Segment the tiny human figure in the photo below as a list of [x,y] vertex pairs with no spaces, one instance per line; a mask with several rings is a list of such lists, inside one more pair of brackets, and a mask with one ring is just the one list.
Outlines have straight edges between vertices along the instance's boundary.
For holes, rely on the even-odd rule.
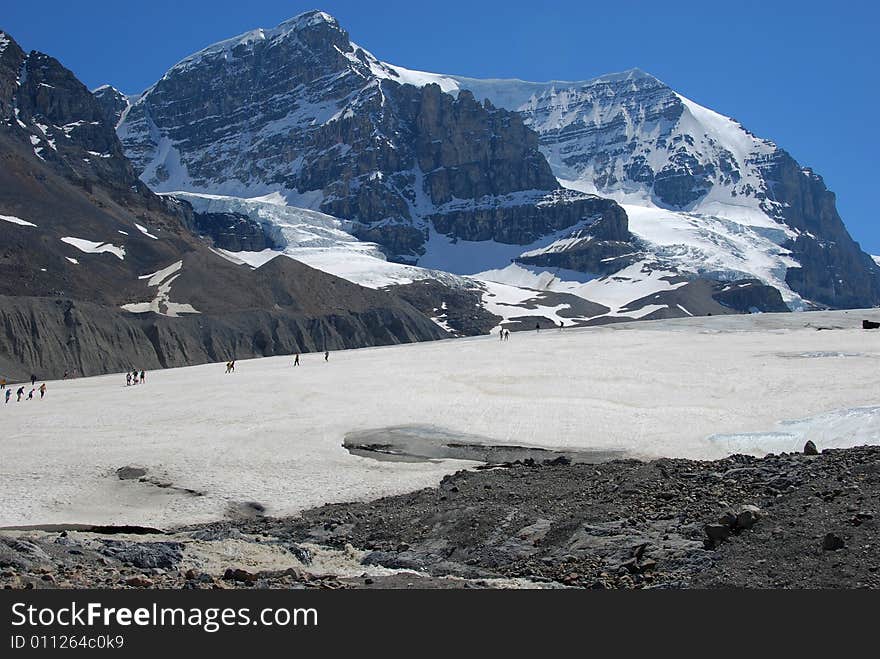
[[509,341],[510,337],[510,331],[511,330],[507,329],[505,331],[505,341]]
[[35,390],[33,387],[29,392],[27,398],[27,400],[33,400]]
[[536,323],[536,328],[535,326],[536,332],[538,332],[540,331],[540,322]]
[[294,364],[293,364],[295,367],[300,365],[300,354],[298,353],[296,353],[295,357]]
[[564,321],[560,321],[559,326],[560,331],[562,331],[564,328]]
[[325,351],[324,356],[325,362],[328,362],[329,360],[329,351]]
[[16,391],[17,397],[17,402],[20,402],[22,397],[24,394],[24,386],[22,386]]
[[141,370],[140,375],[140,382],[141,384],[145,383],[145,371],[143,370]]
[[41,401],[44,397],[46,393],[47,387],[46,383],[42,383],[40,387],[39,386],[40,396]]
[[235,360],[232,360],[230,363],[230,368],[232,373],[236,372],[235,371]]
[[227,362],[226,365],[226,374],[229,374],[230,372],[231,366],[230,362]]
[[33,387],[37,378],[35,374],[32,374],[31,377],[31,383]]
[[5,398],[5,402],[7,405],[11,397],[12,392],[11,388],[7,389],[6,388]]
[[131,386],[131,374],[132,373],[128,372],[126,374],[126,386]]
[[6,389],[6,387],[7,381],[5,377],[1,378],[0,379],[0,390]]
[[503,327],[500,331],[499,335],[499,339],[500,341],[504,341],[505,339],[505,331]]
[[69,374],[67,370],[64,372],[63,379],[67,379]]

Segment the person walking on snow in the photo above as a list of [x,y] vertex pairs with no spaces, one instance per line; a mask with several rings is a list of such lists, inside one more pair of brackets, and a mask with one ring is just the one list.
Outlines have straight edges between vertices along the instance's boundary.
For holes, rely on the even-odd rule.
[[140,375],[140,382],[141,384],[145,383],[145,371],[143,370],[141,370]]
[[0,390],[6,389],[6,387],[7,381],[5,377],[1,378],[0,379]]
[[42,400],[46,394],[47,386],[45,383],[42,383],[39,389],[40,393],[40,399]]
[[33,387],[37,378],[35,374],[32,374],[31,377],[31,381]]
[[17,397],[17,402],[20,402],[22,397],[24,394],[24,386],[22,386],[16,391]]
[[294,367],[296,367],[300,365],[300,354],[298,353],[296,353],[294,363]]
[[329,351],[325,351],[324,356],[325,362],[328,362],[329,360]]
[[32,388],[29,392],[27,398],[27,400],[33,400],[35,389]]
[[126,386],[131,386],[131,374],[132,373],[128,372],[126,374]]
[[5,398],[5,402],[7,405],[9,401],[11,396],[12,392],[11,388],[7,389],[6,390]]

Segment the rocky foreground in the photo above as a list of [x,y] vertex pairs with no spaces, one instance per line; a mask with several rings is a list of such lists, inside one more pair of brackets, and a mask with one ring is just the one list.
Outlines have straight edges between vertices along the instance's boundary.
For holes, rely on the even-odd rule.
[[815,453],[809,444],[803,454],[771,455],[761,459],[740,455],[713,462],[665,459],[645,463],[627,459],[595,465],[567,463],[565,457],[543,465],[530,461],[460,472],[444,479],[439,487],[369,502],[328,505],[289,519],[247,517],[163,533],[147,529],[34,530],[0,532],[0,583],[6,588],[155,588],[540,587],[617,588],[880,588],[877,511],[880,500],[880,446]]

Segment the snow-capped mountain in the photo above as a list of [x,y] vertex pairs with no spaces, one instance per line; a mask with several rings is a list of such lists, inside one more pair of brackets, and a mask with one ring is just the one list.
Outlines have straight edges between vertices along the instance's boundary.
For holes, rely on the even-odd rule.
[[[441,338],[445,333],[426,316],[391,294],[361,287],[289,259],[280,259],[255,270],[219,252],[196,235],[193,228],[212,227],[223,238],[223,223],[241,219],[196,213],[184,202],[158,196],[137,178],[101,101],[55,58],[38,52],[25,53],[9,35],[0,30],[0,253],[0,372],[7,378],[62,376],[66,371],[95,374],[138,367],[147,369],[247,357]],[[252,248],[263,244],[255,239],[246,245]]]
[[[628,212],[630,230],[648,258],[674,270],[717,279],[733,279],[750,275],[778,289],[791,307],[801,308],[810,303],[833,306],[870,306],[880,303],[880,274],[849,236],[820,177],[808,168],[803,168],[773,142],[755,136],[737,122],[685,98],[654,77],[638,69],[579,82],[556,81],[537,83],[514,80],[486,80],[410,71],[393,66],[406,79],[438,84],[451,93],[469,90],[475,97],[518,112],[528,126],[540,133],[541,150],[564,186],[618,200]],[[566,259],[552,245],[537,262],[533,253],[525,262],[566,265]]]
[[530,242],[546,233],[589,222],[617,208],[615,204],[590,195],[562,189],[538,148],[538,139],[517,114],[478,103],[469,94],[447,95],[434,86],[402,86],[392,81],[376,59],[357,46],[335,20],[322,12],[309,12],[269,30],[256,30],[204,49],[175,65],[133,104],[119,126],[120,137],[145,182],[159,192],[187,191],[241,197],[281,194],[289,205],[317,210],[348,221],[353,235],[379,244],[392,259],[413,262],[425,253],[424,245],[432,228],[457,239]]
[[[850,238],[821,179],[771,142],[754,136],[734,121],[686,99],[650,75],[636,70],[588,81],[535,83],[516,80],[483,80],[415,71],[382,62],[352,41],[336,20],[322,12],[308,12],[270,29],[257,29],[206,48],[182,60],[130,104],[104,89],[127,154],[148,186],[163,193],[188,193],[190,202],[218,213],[239,213],[263,225],[286,254],[365,285],[406,284],[425,279],[480,273],[478,281],[445,278],[444,285],[481,287],[484,305],[506,320],[536,316],[585,322],[778,308],[781,299],[793,310],[815,306],[869,306],[880,303],[880,269]],[[272,254],[238,254],[241,260],[259,265]],[[738,295],[732,308],[728,290],[752,291]]]

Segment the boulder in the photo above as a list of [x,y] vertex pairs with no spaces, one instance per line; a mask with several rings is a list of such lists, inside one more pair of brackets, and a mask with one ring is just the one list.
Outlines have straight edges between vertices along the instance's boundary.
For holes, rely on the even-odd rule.
[[826,551],[836,551],[845,548],[845,541],[834,533],[827,533],[824,538],[822,544],[822,549]]
[[760,508],[753,505],[746,505],[742,507],[737,515],[736,522],[736,528],[744,530],[749,529],[757,523],[761,516]]

